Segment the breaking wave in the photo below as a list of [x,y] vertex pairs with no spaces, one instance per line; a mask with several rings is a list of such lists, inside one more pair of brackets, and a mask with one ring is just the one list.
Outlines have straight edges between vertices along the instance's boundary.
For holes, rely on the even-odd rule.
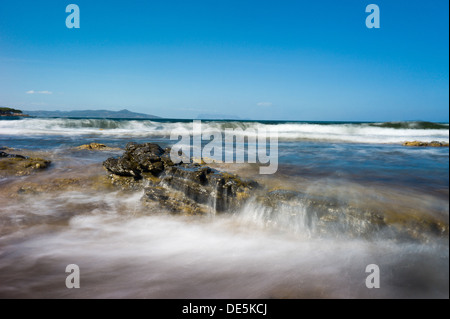
[[[247,131],[237,134],[247,134],[251,135],[259,130],[268,130],[274,128],[278,131],[279,139],[289,141],[316,141],[378,144],[379,143],[401,143],[406,141],[419,140],[424,142],[439,141],[449,143],[449,124],[422,122],[396,122],[374,123],[300,122],[278,122],[270,121],[262,122],[240,121],[202,121],[202,128],[203,134],[215,130],[223,132],[227,129],[241,129]],[[152,137],[169,138],[171,134],[177,134],[192,130],[193,123],[189,120],[123,120],[101,119],[68,119],[58,118],[52,119],[35,118],[31,119],[7,120],[0,121],[0,134],[16,136],[51,135],[125,137],[154,138]]]

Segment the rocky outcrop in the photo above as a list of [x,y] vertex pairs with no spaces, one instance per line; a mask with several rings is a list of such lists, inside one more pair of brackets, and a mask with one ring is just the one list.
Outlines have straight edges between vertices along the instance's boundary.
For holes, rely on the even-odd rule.
[[374,233],[387,226],[383,219],[383,215],[374,211],[361,209],[341,200],[322,196],[315,196],[291,190],[277,189],[266,193],[261,196],[257,197],[256,201],[262,206],[261,210],[267,220],[279,224],[286,226],[302,224],[312,232],[326,234],[332,232],[335,234],[343,234],[350,236],[364,237]]
[[442,142],[436,141],[429,142],[413,141],[407,141],[402,144],[403,146],[418,147],[449,147],[449,143]]
[[119,150],[121,149],[117,148],[110,147],[104,144],[98,143],[89,143],[91,144],[86,144],[76,147],[76,149],[81,150],[99,150],[106,151],[115,150]]
[[239,208],[244,204],[251,194],[258,186],[256,182],[242,179],[235,175],[217,171],[209,167],[198,164],[180,164],[166,167],[161,182],[170,188],[181,192],[188,198],[199,204],[210,206],[217,212],[222,212]]
[[0,176],[20,176],[29,175],[35,171],[38,171],[46,168],[50,165],[51,161],[39,158],[34,158],[22,155],[16,154],[11,154],[1,151],[0,152]]
[[235,175],[217,171],[207,166],[191,163],[174,164],[170,158],[170,149],[163,150],[159,145],[151,143],[140,144],[130,143],[126,146],[125,152],[120,158],[108,158],[102,165],[110,172],[111,181],[120,187],[136,189],[140,187],[146,190],[142,200],[147,203],[156,202],[174,212],[182,212],[186,214],[200,214],[208,211],[221,212],[234,210],[242,206],[249,197],[253,190],[259,186],[256,182],[242,179]]
[[[112,173],[119,176],[132,177],[136,179],[142,179],[144,173],[149,173],[153,176],[157,177],[164,171],[164,163],[167,162],[167,165],[173,165],[164,150],[159,145],[151,143],[140,144],[134,143],[128,143],[125,149],[125,153],[119,158],[108,158],[103,164],[106,169]],[[162,160],[164,156],[165,161]]]
[[3,117],[27,117],[30,115],[24,114],[21,110],[5,107],[0,107],[0,116]]
[[427,242],[431,236],[448,237],[449,233],[449,223],[428,214],[420,214],[416,212],[380,211],[364,204],[356,204],[337,199],[323,196],[314,196],[290,190],[279,189],[272,191],[266,192],[256,197],[255,203],[260,215],[271,224],[276,224],[283,228],[290,228],[302,225],[302,229],[309,229],[310,233],[338,236],[370,238],[382,234],[383,238],[397,240],[405,239]]
[[143,195],[141,201],[146,205],[167,210],[173,214],[190,215],[201,215],[212,213],[257,211],[258,216],[268,224],[283,228],[291,228],[301,225],[300,229],[327,236],[371,237],[381,233],[387,238],[395,239],[404,238],[426,241],[429,235],[448,236],[449,229],[448,224],[431,216],[420,216],[413,214],[383,211],[361,204],[346,202],[340,199],[313,195],[285,189],[270,190],[254,181],[242,179],[238,176],[217,170],[202,164],[186,163],[174,164],[169,157],[170,149],[163,149],[156,144],[148,143],[143,144],[129,143],[121,157],[107,159],[103,164],[109,173],[109,181],[115,186],[123,190],[143,190]]

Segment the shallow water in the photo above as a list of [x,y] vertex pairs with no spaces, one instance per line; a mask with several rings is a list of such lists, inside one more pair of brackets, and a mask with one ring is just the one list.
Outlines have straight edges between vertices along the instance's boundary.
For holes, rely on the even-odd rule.
[[[122,149],[128,141],[154,141],[166,147],[174,142],[162,137],[136,137],[137,133],[90,135],[76,131],[72,136],[29,131],[27,136],[9,131],[0,133],[0,145],[37,151],[39,156],[51,159],[53,163],[49,170],[32,176],[2,178],[0,184],[0,298],[266,298],[449,298],[449,237],[425,234],[421,241],[400,237],[386,231],[375,232],[372,236],[357,236],[341,227],[331,227],[319,231],[314,220],[309,219],[302,204],[291,206],[279,206],[276,216],[271,215],[256,201],[252,200],[240,211],[200,217],[175,216],[167,214],[158,206],[142,206],[140,191],[126,193],[96,186],[97,180],[106,174],[100,164],[109,156],[120,155],[121,151],[95,152],[73,150],[73,146],[97,141]],[[305,140],[295,141],[282,140],[280,144],[280,164],[278,174],[261,177],[253,166],[226,164],[223,168],[256,179],[269,187],[292,189],[308,194],[336,198],[360,207],[422,217],[433,216],[448,225],[448,149],[431,149],[405,148],[396,144],[326,142]],[[67,264],[78,264],[81,272],[81,289],[67,289],[65,285]],[[81,179],[71,187],[49,187],[34,193],[18,191],[25,185],[50,185],[57,179]],[[381,289],[368,289],[365,284],[367,264],[376,264],[380,267]]]
[[[297,230],[266,226],[256,212],[246,211],[245,215],[238,214],[203,218],[190,218],[152,214],[141,209],[137,204],[140,194],[119,198],[116,193],[97,195],[75,192],[38,200],[34,199],[23,204],[33,216],[10,214],[18,230],[1,238],[0,271],[0,297],[36,297],[154,298],[304,298],[407,297],[448,297],[448,243],[444,240],[426,244],[377,239],[369,240],[350,238],[327,238],[311,236],[299,223]],[[381,267],[381,288],[369,290],[365,286],[365,266],[375,263]],[[81,272],[81,288],[69,290],[65,286],[65,267],[69,264],[78,264]]]

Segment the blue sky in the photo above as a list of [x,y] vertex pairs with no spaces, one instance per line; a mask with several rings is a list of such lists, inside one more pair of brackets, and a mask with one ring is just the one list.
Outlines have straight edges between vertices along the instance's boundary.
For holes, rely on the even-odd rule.
[[[236,115],[242,118],[284,120],[357,120],[366,121],[417,120],[448,121],[449,83],[449,0],[421,1],[387,0],[249,1],[243,0],[173,1],[89,1],[85,0],[25,1],[18,0],[0,2],[0,105],[16,107],[28,110],[124,109],[174,118],[194,118],[203,113]],[[365,6],[371,3],[378,4],[381,12],[381,29],[367,29]],[[80,9],[81,29],[69,29],[65,27],[66,5],[76,3]]]

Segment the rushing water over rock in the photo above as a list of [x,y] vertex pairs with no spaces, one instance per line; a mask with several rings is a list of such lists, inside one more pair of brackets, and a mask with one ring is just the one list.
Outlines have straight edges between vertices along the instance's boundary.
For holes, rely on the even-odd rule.
[[144,189],[143,202],[147,203],[156,202],[161,206],[176,214],[191,215],[240,211],[244,207],[252,211],[260,211],[259,215],[267,222],[282,225],[302,225],[301,230],[309,233],[342,235],[356,237],[376,236],[382,231],[385,238],[394,238],[403,237],[416,240],[427,240],[429,236],[448,236],[448,225],[438,219],[431,218],[411,219],[407,216],[392,218],[395,213],[358,206],[340,199],[322,196],[315,196],[286,189],[270,190],[266,187],[252,180],[245,180],[236,175],[224,172],[196,163],[184,163],[174,164],[170,159],[170,149],[163,150],[159,145],[150,143],[141,144],[129,143],[121,157],[108,159],[102,164],[111,173],[110,177],[113,184],[120,180],[121,189]]
[[[394,298],[448,298],[449,259],[448,252],[448,148],[403,147],[400,142],[411,140],[448,142],[448,125],[418,126],[408,123],[404,125],[346,124],[280,123],[279,172],[269,176],[258,175],[258,168],[250,164],[174,164],[166,154],[173,142],[161,137],[170,129],[189,125],[184,122],[119,121],[56,119],[30,119],[0,123],[0,151],[18,156],[0,158],[5,163],[11,160],[24,163],[28,159],[44,159],[52,163],[45,168],[30,168],[29,174],[17,174],[17,170],[0,169],[0,297],[101,298]],[[81,269],[81,289],[67,289],[65,267],[76,263]],[[381,272],[381,289],[367,289],[365,268],[370,264],[378,264]],[[279,124],[210,122],[211,127],[274,125]]]

